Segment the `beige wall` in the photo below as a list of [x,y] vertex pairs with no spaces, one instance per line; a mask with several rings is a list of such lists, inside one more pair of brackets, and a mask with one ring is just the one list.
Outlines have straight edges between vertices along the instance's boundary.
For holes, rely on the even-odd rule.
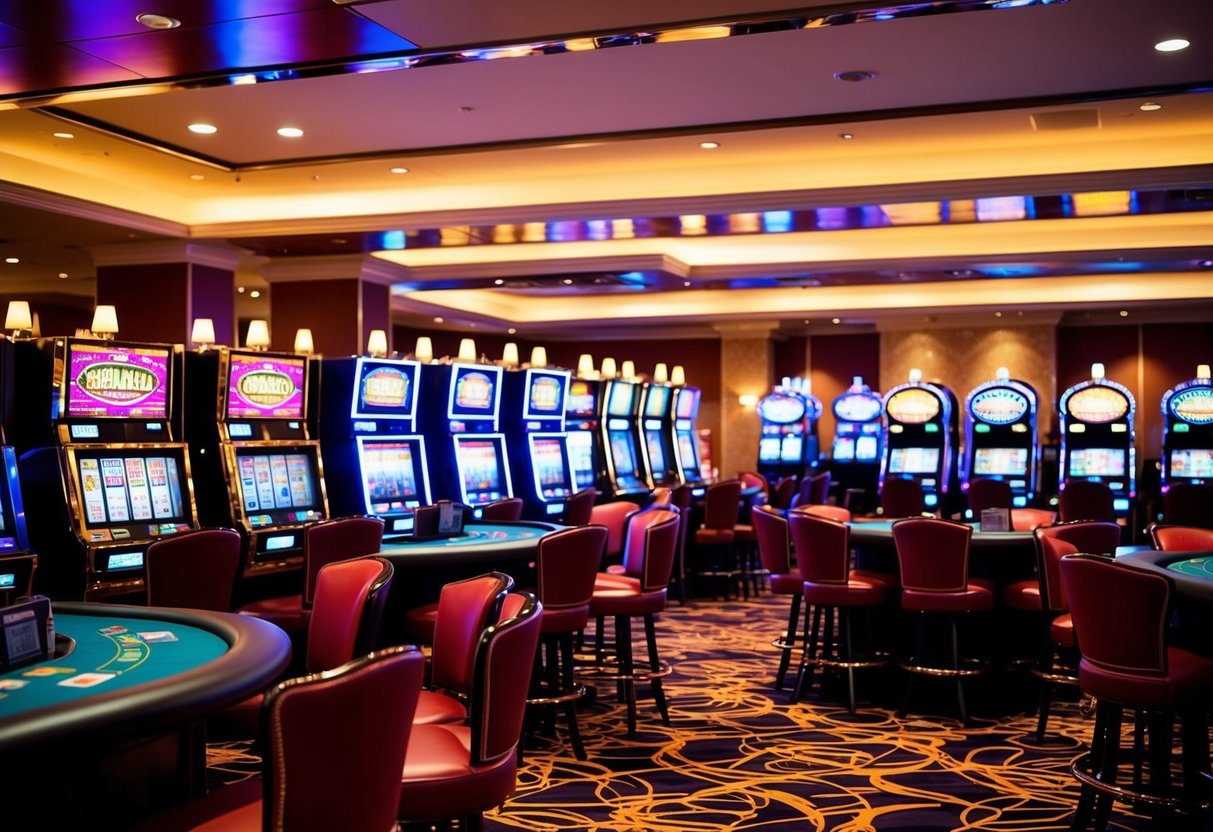
[[772,368],[772,344],[767,331],[757,332],[722,332],[721,366],[720,437],[714,443],[715,462],[721,479],[731,478],[743,470],[754,470],[757,464],[757,452],[760,433],[760,422],[755,408],[741,406],[738,401],[740,395],[749,394],[760,398],[770,389]]

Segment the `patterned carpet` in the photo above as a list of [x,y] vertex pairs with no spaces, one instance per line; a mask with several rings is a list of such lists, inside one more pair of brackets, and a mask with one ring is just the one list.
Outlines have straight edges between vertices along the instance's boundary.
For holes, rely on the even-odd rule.
[[[658,638],[663,657],[675,666],[666,683],[673,725],[663,727],[650,698],[642,698],[637,736],[626,737],[623,706],[601,696],[581,709],[580,722],[590,760],[577,762],[561,737],[535,736],[528,742],[516,796],[502,810],[486,817],[485,830],[693,832],[697,830],[761,830],[765,832],[817,830],[1065,830],[1078,792],[1068,766],[1085,748],[1092,725],[1072,701],[1057,702],[1045,744],[1035,743],[1035,717],[1027,713],[1037,694],[1025,673],[974,681],[969,698],[975,717],[966,729],[955,716],[955,698],[950,684],[918,685],[905,720],[895,718],[905,680],[892,672],[870,672],[859,677],[859,710],[848,715],[843,686],[789,706],[787,693],[772,690],[778,653],[769,645],[786,615],[786,600],[765,594],[755,601],[675,603],[659,620]],[[239,779],[257,766],[245,743],[213,744],[209,761],[215,782]],[[1115,806],[1112,829],[1143,830],[1149,822]]]

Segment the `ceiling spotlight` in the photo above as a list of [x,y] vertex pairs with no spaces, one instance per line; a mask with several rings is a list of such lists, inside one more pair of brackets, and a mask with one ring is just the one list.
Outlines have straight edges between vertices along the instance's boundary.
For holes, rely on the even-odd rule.
[[517,329],[512,327],[507,329],[507,334],[508,334],[512,335],[517,333]]
[[150,29],[161,30],[173,29],[181,26],[181,21],[177,19],[167,15],[155,13],[143,13],[136,16],[136,21],[142,25]]
[[187,126],[189,130],[197,134],[213,134],[217,132],[217,127],[207,123],[194,123]]
[[1139,110],[1148,112],[1152,111],[1156,111],[1162,109],[1162,105],[1154,102],[1145,102],[1139,106]]
[[1182,38],[1174,38],[1160,41],[1154,45],[1155,50],[1161,52],[1173,52],[1180,51],[1188,47],[1191,43],[1187,40]]
[[249,296],[254,299],[261,297],[261,292],[258,290],[253,290],[249,292]]
[[876,73],[871,71],[850,70],[852,71],[842,71],[834,73],[833,77],[837,80],[848,82],[861,82],[871,80],[876,77]]
[[277,130],[278,135],[288,138],[297,138],[303,136],[304,132],[301,128],[286,126],[288,127],[282,127]]
[[73,133],[67,132],[54,132],[52,137],[63,139],[74,139],[75,137]]
[[1003,317],[1003,313],[1000,311],[995,311],[994,313],[994,317],[999,318]]
[[10,264],[18,264],[20,261],[20,259],[16,257],[5,257],[5,263]]
[[692,281],[688,280],[684,280],[684,287],[689,287],[692,285]]
[[574,281],[570,278],[566,278],[561,281],[565,285],[572,285]]
[[439,324],[444,323],[445,319],[440,316],[438,316],[433,318],[433,322]]
[[498,278],[494,280],[494,285],[500,286],[505,284],[503,283],[505,283],[504,279]]
[[205,179],[205,176],[201,174],[193,174],[189,176],[192,181],[201,181]]
[[845,140],[850,140],[854,138],[854,134],[849,132],[845,132],[838,134],[838,138]]
[[65,279],[69,277],[69,274],[65,272],[62,272],[57,275],[61,279]]
[[1118,313],[1120,317],[1128,317],[1129,315],[1129,311],[1127,310],[1122,310]]
[[704,141],[699,143],[699,146],[701,149],[708,150],[716,149],[720,147],[720,143],[713,141]]
[[405,174],[409,172],[409,169],[405,167],[392,167],[389,172],[393,174]]
[[831,319],[833,325],[838,325],[841,323],[841,319],[837,317],[835,317]]
[[241,294],[245,293],[247,289],[243,286],[238,286],[236,291]]

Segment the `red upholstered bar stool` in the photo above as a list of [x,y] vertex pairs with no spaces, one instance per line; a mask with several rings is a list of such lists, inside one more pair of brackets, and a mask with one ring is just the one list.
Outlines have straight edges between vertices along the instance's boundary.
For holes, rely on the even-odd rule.
[[[1213,660],[1167,644],[1171,583],[1166,577],[1095,555],[1077,554],[1062,558],[1060,568],[1080,651],[1079,682],[1082,691],[1096,700],[1096,715],[1090,753],[1074,760],[1070,769],[1083,785],[1071,829],[1085,828],[1094,812],[1096,829],[1106,828],[1113,799],[1186,813],[1189,821],[1210,808],[1210,797],[1198,789],[1209,762],[1208,706],[1213,696]],[[1136,776],[1132,785],[1117,783],[1122,713],[1126,707],[1135,711],[1140,724],[1144,720],[1149,736],[1149,777],[1146,786]],[[1183,792],[1171,788],[1172,729],[1176,716],[1181,722]]]
[[887,518],[900,518],[921,516],[925,508],[925,496],[921,485],[915,480],[904,478],[889,478],[884,481],[880,494],[881,514]]
[[820,504],[811,504],[794,509],[794,513],[807,514],[832,520],[841,523],[847,523],[851,521],[852,517],[851,511],[840,506]]
[[[985,663],[977,659],[963,660],[960,648],[959,619],[964,616],[993,609],[994,595],[987,583],[969,580],[969,555],[973,526],[941,519],[921,517],[894,521],[892,532],[897,553],[902,584],[901,605],[904,611],[914,614],[916,620],[915,645],[911,658],[901,664],[913,676],[921,674],[955,678],[960,719],[967,724],[968,716],[963,683],[965,679],[986,671]],[[950,649],[947,664],[928,664],[926,626],[929,617],[942,616],[948,625]],[[906,691],[907,704],[912,685]],[[904,703],[899,713],[904,714],[906,707]]]
[[487,522],[515,522],[521,520],[523,508],[523,500],[519,498],[504,498],[484,506],[481,512],[480,519]]
[[532,667],[539,640],[543,607],[532,593],[511,593],[502,604],[502,619],[484,631],[476,653],[467,724],[414,724],[399,785],[397,818],[401,823],[440,822],[461,819],[460,829],[482,829],[482,813],[504,803],[516,790],[519,746]]
[[970,481],[968,491],[968,501],[971,514],[974,521],[980,521],[982,510],[994,508],[1011,510],[1013,505],[1013,494],[1009,483],[1004,480],[983,478]]
[[800,615],[803,596],[803,579],[792,563],[791,546],[787,519],[770,507],[761,507],[752,511],[751,518],[755,533],[759,555],[764,568],[769,574],[772,593],[791,597],[785,632],[770,643],[781,652],[775,683],[775,690],[782,689],[800,626]]
[[608,531],[608,539],[604,559],[612,562],[623,556],[625,545],[628,522],[631,516],[640,510],[640,506],[630,501],[617,501],[593,505],[591,512],[590,524],[604,526]]
[[1068,479],[1063,483],[1059,498],[1059,518],[1061,522],[1068,522],[1085,520],[1115,522],[1114,494],[1107,485],[1080,479]]
[[1034,508],[1019,508],[1011,510],[1012,531],[1033,531],[1037,528],[1054,524],[1057,520],[1057,513],[1052,511]]
[[797,479],[793,476],[779,478],[772,487],[768,504],[777,509],[785,510],[791,507],[791,501],[797,493]]
[[[600,575],[591,602],[590,613],[600,619],[610,617],[614,619],[616,662],[615,674],[600,666],[588,674],[615,679],[626,701],[629,735],[636,732],[636,681],[648,681],[664,725],[669,725],[668,709],[661,681],[670,669],[662,663],[658,654],[655,629],[655,615],[665,609],[668,588],[676,552],[680,519],[678,510],[653,509],[637,515],[631,522],[630,534],[643,540],[638,546],[642,554],[638,563],[624,576]],[[633,660],[631,619],[635,617],[643,619],[648,656],[648,669],[637,669]],[[603,630],[600,625],[598,635],[601,643]]]
[[1149,529],[1154,548],[1161,551],[1175,552],[1184,551],[1206,551],[1213,550],[1213,529],[1190,526],[1158,524],[1153,524]]
[[566,499],[562,516],[562,522],[569,526],[586,526],[592,522],[592,512],[598,492],[592,488],[586,488],[575,493]]
[[854,669],[883,666],[889,662],[888,656],[872,652],[863,656],[854,649],[853,616],[858,609],[870,610],[885,604],[893,586],[888,576],[851,569],[850,528],[846,523],[820,516],[810,509],[834,508],[826,506],[812,506],[790,512],[788,522],[801,578],[806,614],[803,650],[793,702],[798,701],[807,687],[812,687],[812,676],[816,667],[841,669],[847,672],[849,710],[853,713],[856,707]]
[[687,597],[686,546],[691,519],[692,489],[689,484],[681,484],[671,489],[670,500],[670,505],[679,510],[680,518],[679,533],[675,564],[672,575],[671,586],[680,604],[685,604]]
[[741,578],[737,565],[736,530],[740,504],[741,480],[735,479],[716,483],[708,487],[705,496],[703,525],[695,531],[694,539],[697,549],[697,560],[706,560],[705,568],[695,569],[698,574],[707,578],[722,580],[725,587],[724,598],[730,598],[730,586]]
[[226,612],[231,611],[232,596],[240,566],[242,543],[239,533],[229,528],[212,528],[187,532],[157,539],[146,549],[145,557],[147,601],[150,606],[176,607]]

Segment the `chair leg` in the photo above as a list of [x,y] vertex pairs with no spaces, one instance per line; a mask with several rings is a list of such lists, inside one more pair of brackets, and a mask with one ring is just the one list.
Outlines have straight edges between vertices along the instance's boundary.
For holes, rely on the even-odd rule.
[[842,657],[848,664],[847,673],[849,713],[854,714],[856,710],[856,702],[854,672],[854,667],[850,665],[854,657],[852,637],[852,610],[848,608],[839,608],[841,636],[843,640],[844,650]]
[[[921,613],[916,613],[915,642],[912,655],[912,662],[919,663],[923,661],[923,655],[925,648],[925,615]],[[912,694],[915,673],[911,672],[907,674],[907,680],[905,692],[897,713],[898,718],[905,718],[909,701]]]
[[[961,661],[959,649],[958,623],[956,615],[952,613],[949,617],[952,669],[957,671],[961,670]],[[960,719],[965,726],[969,724],[963,681],[963,677],[957,675],[956,682]]]
[[[1105,744],[1099,778],[1103,783],[1112,784],[1116,782],[1119,763],[1121,722],[1122,722],[1122,709],[1115,705],[1109,705],[1109,716],[1107,722]],[[1112,794],[1102,794],[1097,796],[1094,826],[1096,830],[1106,830],[1108,825],[1113,802]]]
[[1037,727],[1036,730],[1036,743],[1043,743],[1051,708],[1052,690],[1052,685],[1048,680],[1040,679],[1040,686]]
[[799,629],[801,604],[803,599],[802,594],[798,593],[792,596],[787,624],[785,629],[784,640],[785,647],[781,651],[775,686],[775,690],[782,690],[787,671],[789,667],[792,650]]
[[662,668],[658,654],[655,630],[655,622],[652,613],[645,613],[644,618],[644,624],[650,670],[653,675],[650,680],[650,685],[663,725],[670,726],[670,720],[666,698],[664,693],[663,680],[657,675]]
[[[575,688],[572,634],[566,633],[559,636],[560,667],[561,686],[564,691],[571,693]],[[576,758],[584,761],[587,757],[579,728],[576,711],[576,700],[570,700],[563,705],[568,733]]]
[[798,702],[803,695],[806,687],[811,688],[813,675],[815,671],[820,632],[820,623],[823,612],[822,606],[814,604],[811,611],[806,610],[803,640],[804,647],[798,674],[796,687],[791,700],[792,704]]
[[627,732],[630,737],[636,733],[636,694],[632,653],[630,617],[621,615],[616,617],[616,649],[618,660],[618,667],[621,679],[627,712]]
[[[1097,702],[1088,759],[1089,770],[1092,774],[1102,768],[1102,759],[1105,752],[1108,715],[1110,706],[1102,702]],[[1081,787],[1070,829],[1074,832],[1087,829],[1094,810],[1096,795],[1094,788],[1084,783]]]

